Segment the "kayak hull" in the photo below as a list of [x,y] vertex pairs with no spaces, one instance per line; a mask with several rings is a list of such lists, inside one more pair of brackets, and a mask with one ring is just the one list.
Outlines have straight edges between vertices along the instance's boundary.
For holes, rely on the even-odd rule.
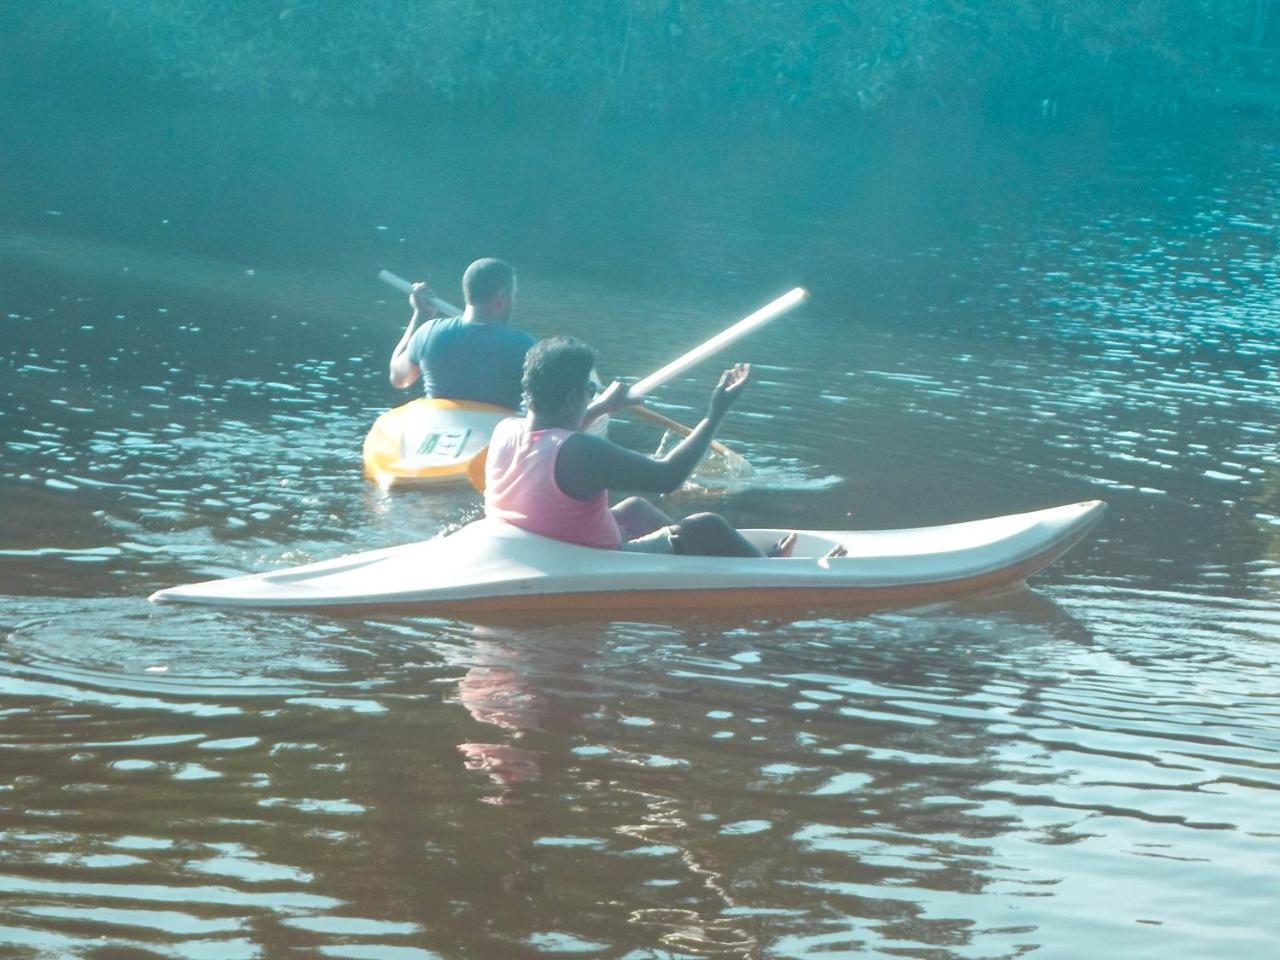
[[[164,589],[152,595],[152,601],[260,608],[397,607],[467,613],[584,610],[616,613],[632,610],[833,605],[902,606],[1016,585],[1061,556],[1086,535],[1106,509],[1098,500],[1033,512],[935,527],[881,531],[799,531],[795,554],[785,559],[666,556],[598,550],[543,538],[495,520],[479,520],[448,536],[279,571]],[[773,543],[783,530],[742,530],[759,545]],[[843,544],[849,555],[830,559],[822,556],[836,544]]]
[[385,412],[378,417],[366,437],[363,446],[364,473],[366,477],[384,489],[441,486],[467,483],[468,465],[486,446],[495,426],[503,419],[517,414],[513,410],[486,403],[435,398],[420,398]]

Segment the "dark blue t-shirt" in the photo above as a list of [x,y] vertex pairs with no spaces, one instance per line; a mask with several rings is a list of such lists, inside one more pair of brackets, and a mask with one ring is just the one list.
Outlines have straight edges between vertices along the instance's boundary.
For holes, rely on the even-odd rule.
[[465,322],[461,316],[435,318],[422,325],[414,334],[407,349],[407,355],[421,370],[425,396],[485,402],[516,409],[522,401],[521,379],[525,354],[537,339],[504,323]]

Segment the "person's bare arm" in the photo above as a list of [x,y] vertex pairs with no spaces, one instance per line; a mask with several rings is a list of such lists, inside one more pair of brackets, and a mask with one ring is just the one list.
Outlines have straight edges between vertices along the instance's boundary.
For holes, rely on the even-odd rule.
[[420,323],[434,318],[436,311],[428,298],[430,291],[428,284],[420,282],[414,284],[409,297],[413,312],[402,337],[394,349],[389,362],[389,378],[392,385],[399,389],[408,388],[421,377],[421,369],[408,357],[407,350],[410,342]]
[[705,454],[722,419],[746,385],[751,369],[746,365],[738,365],[725,371],[712,394],[707,416],[679,443],[662,458],[652,457],[627,449],[600,437],[579,433],[566,440],[557,459],[555,477],[562,491],[575,499],[588,500],[604,489],[613,488],[663,493],[677,489],[692,473]]

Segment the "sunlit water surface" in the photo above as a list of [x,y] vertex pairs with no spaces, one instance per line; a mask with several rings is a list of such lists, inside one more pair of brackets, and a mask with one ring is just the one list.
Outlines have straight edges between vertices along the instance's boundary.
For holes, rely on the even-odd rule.
[[[1276,238],[1280,153],[1265,137],[1220,129],[1195,137],[928,140],[641,148],[624,136],[575,142],[458,132],[430,151],[406,133],[331,122],[273,133],[267,120],[144,115],[41,126],[2,148],[17,188],[0,199],[0,949],[4,957],[343,958],[582,957],[1269,957],[1280,932],[1280,591],[1280,361]],[[888,527],[943,523],[1102,496],[1112,508],[1096,535],[1022,591],[894,612],[824,610],[607,621],[574,618],[475,624],[418,616],[329,617],[154,608],[143,598],[164,585],[292,564],[439,534],[479,515],[469,491],[385,496],[360,479],[359,444],[372,419],[395,400],[384,367],[406,311],[374,278],[378,267],[434,277],[447,297],[468,258],[504,254],[522,270],[518,320],[537,333],[576,333],[598,346],[604,374],[641,376],[796,282],[813,288],[812,306],[741,345],[757,379],[722,433],[757,469],[751,482],[669,496],[670,510],[719,509],[743,526]],[[694,421],[715,371],[700,367],[655,399],[663,413]],[[618,422],[614,436],[640,446],[659,439],[640,424]],[[100,160],[92,173],[70,160],[72,144]]]

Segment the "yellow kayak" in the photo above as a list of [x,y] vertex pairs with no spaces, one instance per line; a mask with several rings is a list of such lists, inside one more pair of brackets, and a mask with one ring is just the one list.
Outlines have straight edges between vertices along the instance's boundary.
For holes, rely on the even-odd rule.
[[468,465],[487,445],[494,428],[502,419],[519,414],[504,407],[481,402],[431,398],[420,398],[383,413],[375,422],[363,442],[364,475],[384,489],[466,483]]

